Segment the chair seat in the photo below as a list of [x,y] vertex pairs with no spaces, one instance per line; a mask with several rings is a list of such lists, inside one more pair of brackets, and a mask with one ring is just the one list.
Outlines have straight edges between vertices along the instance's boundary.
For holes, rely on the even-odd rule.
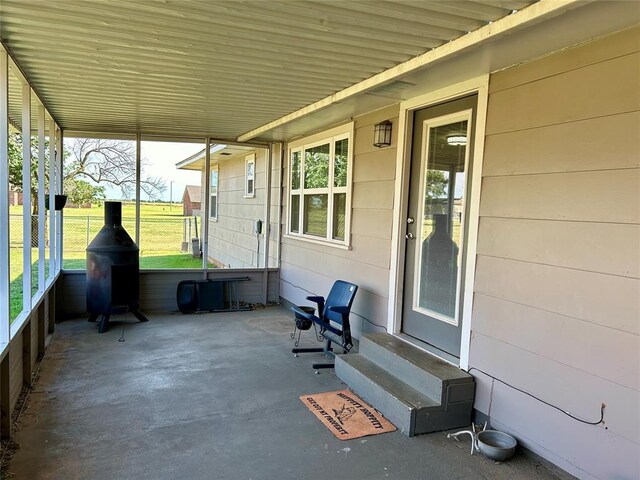
[[343,331],[339,329],[324,321],[318,317],[313,314],[304,311],[301,307],[294,306],[290,308],[296,315],[297,317],[305,319],[311,321],[319,326],[323,330],[327,330],[332,332],[337,335],[341,335]]
[[[350,309],[358,287],[351,283],[339,280],[334,283],[325,303],[325,298],[320,296],[310,296],[306,299],[316,303],[318,315],[305,311],[303,307],[292,306],[291,310],[295,313],[296,319],[302,319],[312,322],[320,328],[320,333],[326,340],[326,346],[322,350],[328,355],[333,355],[331,344],[333,343],[341,347],[345,353],[349,351],[353,345],[349,320]],[[294,348],[292,353],[308,353],[321,350],[320,349]],[[333,368],[333,364],[314,364],[314,368]]]

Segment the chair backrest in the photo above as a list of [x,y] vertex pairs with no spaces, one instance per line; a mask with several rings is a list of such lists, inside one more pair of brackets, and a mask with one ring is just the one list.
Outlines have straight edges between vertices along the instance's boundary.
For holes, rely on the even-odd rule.
[[337,280],[332,287],[326,300],[326,301],[323,313],[323,318],[326,320],[330,320],[342,324],[342,317],[339,313],[331,311],[329,307],[336,306],[344,306],[350,311],[358,286],[354,284],[341,280]]

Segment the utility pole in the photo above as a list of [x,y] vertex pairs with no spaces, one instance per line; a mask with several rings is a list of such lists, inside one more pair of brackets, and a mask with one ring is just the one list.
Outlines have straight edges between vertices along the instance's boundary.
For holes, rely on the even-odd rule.
[[172,202],[173,204],[172,195],[172,186],[174,182],[175,181],[170,181],[170,212],[172,209]]

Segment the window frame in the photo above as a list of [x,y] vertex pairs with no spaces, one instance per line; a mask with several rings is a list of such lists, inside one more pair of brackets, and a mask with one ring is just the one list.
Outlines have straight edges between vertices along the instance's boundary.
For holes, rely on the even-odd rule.
[[[255,198],[256,182],[256,156],[255,152],[245,156],[245,191],[244,198]],[[253,166],[253,171],[250,177],[248,170],[251,163]],[[249,187],[249,181],[252,180],[251,189]]]
[[[219,167],[216,163],[216,165],[211,165],[210,170],[209,195],[208,193],[209,209],[209,220],[216,222],[218,221],[218,208],[219,204],[218,201],[219,179]],[[215,194],[213,188],[213,177],[215,171],[216,176],[215,189]],[[211,208],[213,204],[216,208]],[[215,215],[212,214],[215,210]]]
[[[351,235],[350,231],[353,187],[352,174],[353,174],[354,124],[353,122],[292,142],[288,145],[287,178],[287,225],[285,237],[298,239],[308,242],[328,245],[339,248],[350,249],[351,241]],[[329,162],[327,187],[317,188],[305,188],[305,151],[329,143]],[[327,228],[325,237],[304,233],[304,201],[305,195],[315,195],[327,194]],[[347,178],[345,186],[335,187],[335,146],[338,141],[348,139],[347,164]],[[333,239],[334,219],[334,196],[341,193],[346,194],[344,239]],[[298,231],[292,231],[292,196],[299,196],[298,219]],[[292,190],[293,179],[293,157],[295,153],[299,153],[299,189]]]

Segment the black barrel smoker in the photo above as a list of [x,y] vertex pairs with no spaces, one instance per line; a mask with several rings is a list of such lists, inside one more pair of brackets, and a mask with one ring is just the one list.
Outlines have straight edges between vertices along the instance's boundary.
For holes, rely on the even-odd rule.
[[149,321],[139,310],[139,249],[122,225],[122,202],[105,202],[105,224],[87,248],[86,295],[87,310],[89,314],[89,321],[95,321],[102,314],[98,332],[103,333],[108,330],[110,314],[130,312],[142,322]]

